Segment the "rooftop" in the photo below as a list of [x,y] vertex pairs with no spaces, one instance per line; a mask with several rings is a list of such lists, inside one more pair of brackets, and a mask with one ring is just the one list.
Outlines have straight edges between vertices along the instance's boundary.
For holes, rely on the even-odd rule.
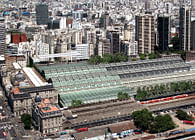
[[60,104],[64,106],[71,106],[71,102],[75,99],[80,100],[85,103],[92,103],[102,101],[112,100],[113,99],[117,99],[118,92],[127,92],[131,96],[135,95],[135,91],[132,90],[131,86],[127,86],[127,81],[125,80],[131,81],[138,78],[146,79],[156,75],[159,76],[171,74],[176,73],[180,73],[184,71],[190,71],[190,65],[185,63],[180,57],[174,57],[172,58],[165,58],[146,60],[133,61],[117,63],[104,64],[94,65],[90,65],[86,63],[61,64],[47,65],[48,66],[40,65],[36,65],[39,71],[44,71],[46,79],[52,78],[53,85],[60,94]]
[[42,81],[39,77],[33,70],[32,68],[26,67],[24,68],[23,69],[23,70],[30,80],[31,80],[35,87],[43,86],[47,85],[47,83]]
[[21,93],[19,88],[17,87],[13,87],[12,90],[13,93],[16,94],[20,94]]
[[52,104],[50,100],[49,99],[45,99],[43,100],[39,103],[37,105],[39,109],[40,112],[44,114],[47,113],[55,112],[60,110],[56,105]]

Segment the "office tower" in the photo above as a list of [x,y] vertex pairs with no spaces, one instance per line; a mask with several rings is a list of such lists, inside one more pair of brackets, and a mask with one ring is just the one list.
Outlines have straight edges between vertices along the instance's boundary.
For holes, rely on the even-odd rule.
[[191,0],[191,6],[194,7],[195,7],[195,0]]
[[48,5],[44,4],[37,4],[36,7],[36,21],[38,25],[47,25],[48,23]]
[[191,41],[190,42],[191,36],[191,11],[190,7],[185,6],[181,6],[183,7],[180,7],[180,11],[179,32],[180,44],[180,48],[178,49],[186,51],[190,51]]
[[170,18],[166,16],[158,16],[157,22],[158,38],[158,51],[162,52],[164,51],[168,51],[169,48],[168,47],[169,42],[170,30]]
[[0,55],[4,55],[5,47],[5,39],[6,41],[5,30],[6,30],[5,27],[4,19],[0,19]]
[[150,0],[146,0],[145,3],[145,8],[146,12],[148,10],[150,10],[150,4],[151,6]]
[[107,38],[110,39],[110,46],[111,44],[110,52],[113,54],[121,52],[120,51],[120,39],[119,32],[117,31],[108,31],[107,34]]
[[106,29],[107,27],[108,25],[109,27],[110,22],[110,18],[108,13],[103,14],[100,18],[100,26],[99,24],[100,28],[102,28]]
[[191,38],[192,40],[191,43],[192,41],[191,48],[194,52],[195,50],[195,18],[191,23],[191,36],[192,34]]
[[104,54],[110,54],[110,40],[105,38],[103,38],[99,40],[98,43],[98,55],[102,57]]
[[151,14],[142,14],[138,16],[136,16],[136,29],[135,40],[138,41],[138,54],[147,54],[154,53],[155,40],[155,36],[154,21],[154,16]]

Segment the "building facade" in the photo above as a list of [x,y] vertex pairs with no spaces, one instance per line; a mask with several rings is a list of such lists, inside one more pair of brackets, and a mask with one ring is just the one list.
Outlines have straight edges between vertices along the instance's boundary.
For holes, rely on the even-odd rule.
[[158,51],[163,52],[163,51],[167,51],[169,50],[168,45],[169,45],[170,31],[170,17],[164,16],[159,16],[157,21],[158,23],[157,22],[158,37]]
[[107,34],[107,38],[110,39],[110,43],[111,47],[110,48],[110,52],[113,54],[121,52],[120,51],[120,36],[118,31],[108,31]]
[[179,32],[180,48],[178,49],[186,51],[190,51],[191,47],[191,8],[186,6],[182,6],[181,8],[180,6],[180,11],[179,26]]
[[13,87],[11,92],[10,93],[8,92],[7,94],[10,106],[14,115],[20,117],[22,114],[27,113],[31,113],[32,105],[32,100],[38,95],[42,98],[46,98],[50,99],[53,103],[57,103],[58,101],[58,95],[55,91],[52,85],[46,85],[48,86],[37,87],[25,88]]
[[191,43],[191,50],[193,50],[194,52],[195,48],[195,21],[194,19],[191,23],[191,40],[192,38]]
[[36,21],[38,25],[47,25],[48,23],[48,5],[44,4],[37,4],[36,7]]
[[59,107],[52,103],[49,99],[43,99],[42,101],[40,97],[36,97],[35,100],[32,105],[32,117],[34,126],[41,132],[44,134],[54,134],[58,132],[62,131],[62,113],[59,108]]
[[5,28],[4,19],[0,19],[0,55],[4,55],[5,48],[6,34],[5,33],[6,29]]
[[154,23],[155,21],[154,16],[151,14],[144,14],[136,16],[136,36],[135,38],[137,42],[138,40],[138,54],[147,54],[154,53],[155,39],[155,23]]

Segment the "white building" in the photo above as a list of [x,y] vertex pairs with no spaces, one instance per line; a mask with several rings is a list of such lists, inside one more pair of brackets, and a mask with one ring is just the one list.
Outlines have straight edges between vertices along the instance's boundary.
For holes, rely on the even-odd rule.
[[64,16],[62,19],[61,17],[60,24],[60,29],[66,29],[66,18]]
[[81,59],[89,59],[89,48],[88,44],[77,44],[76,47],[76,51],[81,54],[80,60]]

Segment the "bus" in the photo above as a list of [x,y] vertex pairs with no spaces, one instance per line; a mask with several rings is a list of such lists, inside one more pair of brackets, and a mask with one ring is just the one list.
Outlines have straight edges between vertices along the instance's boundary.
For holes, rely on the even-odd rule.
[[77,129],[77,131],[78,133],[86,131],[88,131],[88,127],[83,127],[85,128],[81,128]]

